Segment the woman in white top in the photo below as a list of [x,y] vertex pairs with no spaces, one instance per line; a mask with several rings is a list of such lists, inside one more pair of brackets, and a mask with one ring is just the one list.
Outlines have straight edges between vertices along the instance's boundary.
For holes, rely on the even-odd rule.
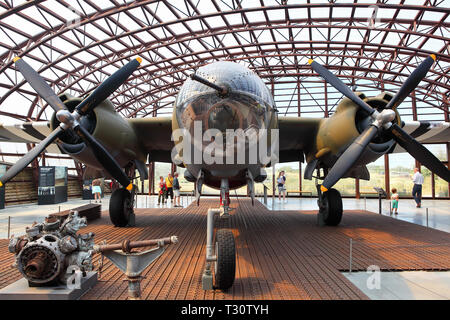
[[280,171],[277,180],[277,185],[279,194],[278,198],[280,202],[281,200],[281,193],[283,193],[283,201],[286,202],[286,197],[285,199],[286,193],[285,183],[286,181],[285,173],[284,171]]

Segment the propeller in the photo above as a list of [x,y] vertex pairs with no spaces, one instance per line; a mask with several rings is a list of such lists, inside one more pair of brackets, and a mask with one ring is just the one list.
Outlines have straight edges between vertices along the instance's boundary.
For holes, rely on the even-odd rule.
[[13,178],[18,174],[26,167],[59,136],[64,130],[60,125],[47,137],[21,158],[0,178],[0,188],[5,183]]
[[363,153],[368,144],[372,141],[375,136],[381,132],[391,137],[410,154],[427,168],[445,180],[450,182],[450,171],[432,153],[395,123],[394,124],[395,114],[394,109],[411,93],[425,76],[437,58],[433,53],[423,61],[406,80],[397,93],[389,102],[384,110],[380,112],[370,106],[352,91],[336,76],[314,60],[310,59],[309,63],[313,69],[315,71],[340,92],[356,104],[370,116],[373,121],[345,151],[339,158],[333,166],[324,180],[321,186],[321,191],[326,192],[340,179],[344,176],[349,169],[354,165]]
[[18,69],[25,79],[41,98],[47,102],[56,112],[65,109],[65,105],[42,77],[27,63],[19,57],[15,57],[13,60],[17,69]]
[[128,190],[132,190],[133,186],[129,179],[115,159],[79,122],[80,118],[89,113],[111,94],[121,86],[126,80],[139,66],[142,61],[139,57],[129,62],[113,74],[106,80],[78,105],[72,113],[70,113],[57,95],[48,85],[42,77],[25,62],[17,56],[14,60],[18,69],[33,88],[56,112],[56,117],[60,123],[58,127],[49,135],[18,161],[0,178],[0,187],[13,178],[28,165],[66,130],[72,130],[81,137],[88,147],[89,146],[98,162],[101,163],[108,173]]

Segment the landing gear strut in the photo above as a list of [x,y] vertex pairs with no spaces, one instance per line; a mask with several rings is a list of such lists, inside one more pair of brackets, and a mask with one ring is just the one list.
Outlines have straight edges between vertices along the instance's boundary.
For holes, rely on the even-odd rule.
[[318,187],[318,196],[319,194],[318,203],[319,209],[318,220],[318,224],[322,226],[324,225],[333,226],[337,226],[341,222],[343,209],[342,202],[342,198],[339,192],[335,189],[330,189],[326,192],[322,193]]
[[[225,290],[231,287],[234,281],[236,260],[234,236],[230,230],[224,229],[217,230],[215,237],[215,241],[213,241],[214,233],[214,219],[216,215],[223,215],[223,207],[218,209],[209,208],[207,215],[207,234],[206,257],[206,265],[202,277],[202,286],[203,290],[210,290],[215,289]],[[212,264],[214,264],[214,283],[213,285]]]
[[[228,218],[230,209],[229,204],[229,195],[228,180],[224,178],[221,184],[221,207],[217,209],[209,208],[207,215],[207,233],[206,256],[206,264],[204,272],[202,276],[202,286],[204,290],[218,289],[223,290],[229,289],[233,284],[235,278],[236,258],[236,253],[234,237],[231,231],[226,229],[217,230],[215,237],[215,241],[213,241],[214,235],[214,220],[217,215],[221,218]],[[214,264],[214,283],[213,285],[212,264]]]

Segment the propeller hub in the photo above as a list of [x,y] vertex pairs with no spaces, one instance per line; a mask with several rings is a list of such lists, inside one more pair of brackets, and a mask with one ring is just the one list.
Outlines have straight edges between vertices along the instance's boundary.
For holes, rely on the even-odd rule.
[[56,119],[57,117],[58,121],[64,124],[69,127],[73,127],[72,126],[75,120],[72,114],[67,110],[59,110],[56,114]]
[[390,109],[384,109],[384,110],[377,114],[374,124],[375,125],[378,127],[384,126],[391,123],[391,122],[395,120],[396,114],[394,110]]

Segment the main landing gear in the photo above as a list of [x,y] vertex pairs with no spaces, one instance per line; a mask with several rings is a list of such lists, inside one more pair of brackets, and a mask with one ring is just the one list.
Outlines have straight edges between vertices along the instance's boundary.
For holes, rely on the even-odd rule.
[[133,186],[131,192],[124,188],[120,188],[114,191],[111,196],[109,207],[109,211],[110,219],[114,226],[118,227],[135,226],[135,220],[134,207],[135,191],[137,189]]
[[[131,227],[135,226],[135,218],[134,209],[135,193],[137,189],[137,185],[133,185],[132,191],[125,188],[119,188],[114,191],[111,196],[109,206],[109,213],[111,221],[115,227]],[[135,170],[136,168],[134,164],[131,164],[125,168],[125,171],[131,181],[133,181],[135,177]]]
[[[236,253],[234,235],[229,229],[220,229],[216,231],[214,242],[214,220],[217,215],[221,218],[229,218],[230,206],[228,180],[222,178],[221,187],[221,208],[208,208],[207,219],[207,233],[206,256],[206,264],[204,272],[202,276],[202,286],[204,290],[210,290],[214,289],[227,290],[232,286],[235,278],[236,260]],[[214,264],[214,282],[212,272],[212,264]]]
[[322,226],[324,225],[333,226],[337,226],[341,222],[343,209],[342,202],[342,198],[339,192],[335,189],[330,189],[326,192],[322,193],[319,186],[318,189],[318,204],[319,208],[318,219],[318,224]]

